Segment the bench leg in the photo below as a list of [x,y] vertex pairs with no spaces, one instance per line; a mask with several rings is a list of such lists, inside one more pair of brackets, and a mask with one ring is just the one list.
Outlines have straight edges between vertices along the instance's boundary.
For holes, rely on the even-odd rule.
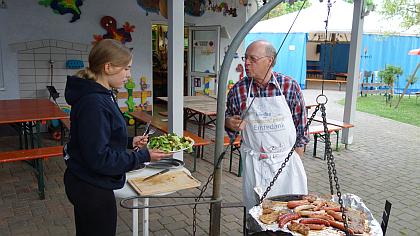
[[197,147],[194,148],[193,163],[193,168],[192,172],[195,172],[196,170],[196,159],[200,157],[198,157],[199,153],[199,148]]
[[239,151],[238,149],[239,153],[239,164],[238,175],[236,176],[241,177],[242,175],[242,161],[240,149]]
[[45,199],[45,191],[44,174],[43,163],[43,159],[36,159],[34,164],[36,165],[34,166],[35,170],[38,184],[38,190],[39,196],[41,200]]
[[337,135],[336,140],[336,151],[340,150],[339,149],[339,131],[336,131],[336,137]]
[[233,171],[232,170],[232,166],[233,152],[233,145],[231,145],[230,148],[230,155],[229,168],[229,172]]
[[24,122],[26,123],[23,123],[23,129],[24,141],[25,149],[28,149],[29,148],[28,144],[29,146],[28,141],[28,133],[29,129],[27,123],[28,125],[28,122]]
[[317,147],[318,135],[316,134],[314,134],[314,146],[313,153],[313,157],[316,157],[316,151]]

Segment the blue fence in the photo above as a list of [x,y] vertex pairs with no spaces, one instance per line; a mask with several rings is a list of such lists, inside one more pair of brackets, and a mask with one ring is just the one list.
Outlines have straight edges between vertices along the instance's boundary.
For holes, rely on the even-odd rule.
[[[408,55],[408,51],[420,47],[420,37],[412,36],[394,36],[372,35],[363,35],[360,69],[360,71],[379,71],[385,69],[385,65],[390,64],[401,67],[403,70],[403,75],[396,80],[394,85],[396,93],[401,93],[406,85],[408,77],[413,73],[417,63],[420,63],[420,56],[416,55]],[[417,83],[409,87],[408,92],[416,92],[420,91],[420,81],[417,81]],[[417,72],[417,76],[420,77],[420,72]],[[363,52],[367,50],[366,54]],[[376,77],[377,80],[380,79]]]
[[[420,47],[420,37],[412,36],[395,36],[373,35],[363,35],[361,51],[360,71],[372,71],[374,80],[379,81],[378,71],[383,70],[388,63],[403,68],[403,75],[396,80],[394,86],[396,93],[401,93],[405,86],[410,75],[413,73],[417,63],[420,63],[420,56],[412,55],[408,55],[408,51]],[[291,76],[297,80],[302,88],[304,88],[306,77],[306,50],[307,34],[303,33],[291,33],[288,37],[279,53],[277,63],[274,68],[275,71]],[[337,44],[331,52],[326,54],[326,61],[329,72],[347,72],[349,44]],[[269,41],[278,49],[286,34],[284,33],[249,33],[245,39],[245,47],[255,40],[262,39]],[[410,86],[408,92],[416,92],[420,91],[420,80],[415,84]],[[324,45],[321,44],[321,55],[320,62],[313,64],[322,70],[322,63],[324,55]],[[332,55],[331,65],[328,64],[329,60],[329,55]],[[330,45],[326,45],[328,53]],[[417,72],[417,76],[420,77],[420,72]]]

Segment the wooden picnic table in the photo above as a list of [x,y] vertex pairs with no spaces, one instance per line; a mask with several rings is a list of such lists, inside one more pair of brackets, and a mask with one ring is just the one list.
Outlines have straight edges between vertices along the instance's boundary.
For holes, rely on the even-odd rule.
[[[205,138],[205,127],[210,124],[214,124],[216,119],[214,118],[217,114],[217,101],[215,98],[207,96],[184,96],[184,108],[185,112],[184,125],[185,130],[187,126],[187,120],[193,117],[196,119],[198,127],[198,136]],[[157,97],[157,99],[168,102],[168,97]],[[195,117],[198,116],[198,118]]]
[[[43,122],[57,119],[59,120],[68,118],[68,114],[64,112],[55,104],[48,99],[13,99],[11,100],[0,100],[0,124],[8,124],[14,126],[17,130],[19,134],[20,149],[27,149],[25,150],[21,150],[9,151],[0,153],[1,162],[12,162],[25,160],[29,164],[36,170],[35,172],[38,182],[38,189],[40,198],[44,199],[45,196],[44,191],[45,186],[44,182],[43,159],[45,158],[62,155],[63,146],[43,147],[40,137],[40,127]],[[22,143],[22,133],[25,141],[25,147]],[[36,132],[34,136],[33,129],[36,126]],[[35,147],[35,135],[36,137],[37,144]],[[61,131],[63,134],[63,126],[61,126]],[[30,139],[28,142],[28,134]],[[29,142],[31,144],[29,149]]]
[[[8,124],[17,126],[19,130],[20,140],[20,146],[22,149],[22,144],[21,140],[22,130],[25,137],[25,145],[28,149],[27,140],[28,131],[31,138],[32,147],[34,147],[33,140],[33,132],[32,134],[33,127],[37,127],[37,133],[39,133],[41,123],[51,120],[59,119],[64,119],[68,118],[68,114],[62,111],[58,106],[48,99],[14,99],[10,100],[0,100],[0,124]],[[38,143],[40,140],[38,137]],[[41,146],[39,142],[38,146]]]

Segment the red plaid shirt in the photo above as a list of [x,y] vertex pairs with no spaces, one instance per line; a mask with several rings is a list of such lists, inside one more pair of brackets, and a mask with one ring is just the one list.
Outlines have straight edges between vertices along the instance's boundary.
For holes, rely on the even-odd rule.
[[[284,95],[291,112],[296,129],[297,137],[297,147],[302,147],[309,142],[308,135],[304,131],[307,121],[307,114],[304,100],[302,92],[297,82],[290,77],[280,74],[274,74],[277,78],[272,77],[266,87],[261,87],[257,82],[253,81],[252,90],[250,93],[250,97],[254,97],[255,94],[258,97],[267,97]],[[243,79],[237,82],[229,92],[227,99],[227,109],[225,113],[226,118],[236,115],[241,115],[246,109],[246,101],[250,85],[252,78],[244,77]],[[230,137],[234,133],[226,128],[226,130]],[[277,80],[280,87],[275,83],[275,78]]]

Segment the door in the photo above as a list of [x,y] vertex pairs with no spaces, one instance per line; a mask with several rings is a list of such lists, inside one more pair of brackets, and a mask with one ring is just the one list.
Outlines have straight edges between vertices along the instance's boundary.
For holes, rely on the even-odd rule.
[[191,95],[203,94],[211,96],[217,96],[217,84],[220,62],[220,26],[200,26],[198,27],[189,27],[189,50],[188,85],[189,91],[188,95],[193,96]]

